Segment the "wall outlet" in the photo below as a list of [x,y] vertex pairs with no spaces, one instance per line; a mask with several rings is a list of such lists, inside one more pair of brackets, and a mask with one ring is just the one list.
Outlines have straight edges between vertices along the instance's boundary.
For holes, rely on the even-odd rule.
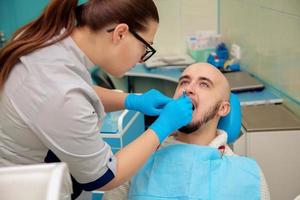
[[241,60],[241,50],[240,46],[239,46],[236,44],[232,44],[231,47],[230,54],[231,58],[239,60],[240,58]]

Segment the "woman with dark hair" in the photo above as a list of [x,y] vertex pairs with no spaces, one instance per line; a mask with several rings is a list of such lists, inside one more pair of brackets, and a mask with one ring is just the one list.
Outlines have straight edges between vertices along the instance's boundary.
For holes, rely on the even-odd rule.
[[[155,90],[151,90],[141,95],[121,93],[98,87],[92,85],[88,68],[95,65],[112,75],[120,77],[138,62],[142,62],[148,59],[156,52],[151,45],[157,30],[159,19],[156,6],[152,0],[90,0],[85,4],[78,6],[78,0],[52,0],[39,17],[16,31],[11,40],[5,47],[0,50],[0,166],[21,165],[45,162],[67,162],[72,177],[74,192],[72,198],[77,198],[82,190],[90,191],[98,189],[105,190],[114,188],[130,178],[144,163],[170,133],[190,122],[192,114],[192,107],[191,100],[184,95],[180,98],[174,100],[167,97]],[[104,113],[125,108],[138,111],[148,115],[159,115],[158,119],[137,139],[114,155],[109,146],[103,141],[99,132]]]

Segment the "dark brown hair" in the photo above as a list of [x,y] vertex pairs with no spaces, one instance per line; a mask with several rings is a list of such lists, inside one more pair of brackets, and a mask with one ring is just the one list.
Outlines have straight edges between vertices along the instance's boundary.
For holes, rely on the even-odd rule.
[[[37,19],[23,26],[14,33],[11,39],[4,48],[0,49],[0,91],[3,86],[15,64],[19,61],[19,58],[36,50],[53,44],[69,36],[76,26],[82,27],[87,26],[93,31],[97,31],[112,23],[126,23],[132,30],[139,31],[145,31],[147,27],[146,26],[149,19],[159,22],[158,12],[153,0],[90,0],[86,3],[80,6],[77,6],[79,0],[52,0],[51,2]],[[65,32],[54,40],[50,42],[46,42],[55,36],[59,35],[63,28],[65,28]]]

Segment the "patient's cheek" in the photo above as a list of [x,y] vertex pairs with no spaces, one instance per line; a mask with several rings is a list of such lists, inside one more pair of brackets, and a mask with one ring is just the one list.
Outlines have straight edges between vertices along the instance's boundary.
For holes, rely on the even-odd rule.
[[199,111],[194,110],[192,116],[192,122],[199,121],[200,118],[201,120],[201,113],[200,115]]
[[176,94],[172,97],[175,99],[176,99],[180,96]]
[[175,99],[179,98],[182,94],[183,91],[181,89],[177,88],[175,91],[173,98]]

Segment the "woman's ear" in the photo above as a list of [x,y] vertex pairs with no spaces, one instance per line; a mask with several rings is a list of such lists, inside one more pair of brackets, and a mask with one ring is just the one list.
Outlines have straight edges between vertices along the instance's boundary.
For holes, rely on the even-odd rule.
[[225,116],[229,113],[231,108],[230,105],[229,101],[223,101],[220,106],[219,109],[218,113],[220,117],[224,117]]
[[116,43],[117,43],[124,39],[129,33],[129,28],[127,24],[123,23],[119,24],[115,27],[113,34],[113,42]]

